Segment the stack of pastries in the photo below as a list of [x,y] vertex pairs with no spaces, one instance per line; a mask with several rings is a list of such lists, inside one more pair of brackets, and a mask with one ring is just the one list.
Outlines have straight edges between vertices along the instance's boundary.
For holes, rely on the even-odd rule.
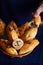
[[[29,22],[27,22],[18,27],[17,26],[15,22],[13,20],[9,23],[8,24],[7,26],[0,18],[0,50],[1,50],[6,54],[10,56],[17,56],[24,55],[33,51],[36,46],[38,46],[39,42],[35,37],[36,37],[38,30],[41,20],[41,17],[39,16],[33,19]],[[7,33],[6,34],[8,37],[9,38],[5,39],[1,37],[3,34],[3,33]]]

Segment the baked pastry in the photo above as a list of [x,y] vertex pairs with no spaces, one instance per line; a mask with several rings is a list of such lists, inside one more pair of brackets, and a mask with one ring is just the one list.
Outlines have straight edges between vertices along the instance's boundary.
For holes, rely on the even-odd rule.
[[20,55],[23,54],[29,53],[29,52],[34,50],[34,49],[39,43],[40,42],[36,39],[32,39],[34,40],[31,40],[27,42],[25,42],[25,43],[21,49],[20,49],[19,53]]
[[19,35],[18,28],[15,22],[13,20],[7,25],[13,27],[14,31],[15,30],[18,35]]
[[24,33],[25,31],[28,27],[28,22],[25,23],[19,27],[18,28],[20,36],[21,37]]
[[28,23],[29,27],[39,27],[39,26],[41,22],[41,17],[39,16],[33,19]]
[[24,33],[25,34],[21,36],[21,39],[25,41],[27,41],[31,39],[35,38],[36,34],[37,34],[38,28],[30,28],[30,29],[25,31]]
[[41,17],[39,16],[33,19],[29,22],[27,22],[22,25],[18,28],[19,30],[20,37],[24,34],[25,30],[32,28],[38,27],[36,28],[38,28],[41,22]]
[[41,22],[41,17],[39,16],[35,18],[34,17],[34,21],[38,27],[39,27],[39,26]]
[[1,20],[3,19],[0,19],[0,36],[3,35],[5,28],[6,24]]
[[17,50],[19,50],[24,44],[23,39],[22,41],[19,37],[18,39],[14,40],[12,44],[13,47]]
[[9,27],[8,25],[6,29],[9,41],[11,41],[11,42],[19,37],[18,36],[18,35],[14,29],[14,28],[9,25]]
[[0,39],[0,47],[2,51],[11,56],[14,56],[18,55],[17,50],[16,52],[15,48],[11,47],[12,46],[8,44],[10,43],[8,40]]
[[6,48],[6,53],[10,55],[11,56],[17,56],[18,54],[16,50],[17,49],[15,49],[12,47],[8,48]]

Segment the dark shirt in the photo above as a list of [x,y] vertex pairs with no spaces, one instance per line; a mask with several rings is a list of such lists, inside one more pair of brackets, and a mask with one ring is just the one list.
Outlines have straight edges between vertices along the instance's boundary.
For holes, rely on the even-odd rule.
[[[16,23],[18,26],[22,24],[27,21],[30,21],[31,20],[31,16],[30,16],[32,12],[34,12],[37,8],[39,5],[39,3],[42,1],[36,0],[0,0],[0,18],[2,18],[6,24],[8,23],[13,19]],[[6,55],[0,51],[0,65],[43,65],[43,34],[42,36],[43,32],[43,27],[42,29],[43,26],[40,26],[38,30],[38,33],[36,37],[40,42],[40,44],[36,47],[32,53],[22,58],[13,58]]]
[[37,8],[40,2],[39,0],[0,0],[0,17],[7,23],[11,20],[13,19],[17,24],[18,25],[19,25],[26,21],[29,21],[31,17],[30,16],[30,15],[32,12],[33,11]]

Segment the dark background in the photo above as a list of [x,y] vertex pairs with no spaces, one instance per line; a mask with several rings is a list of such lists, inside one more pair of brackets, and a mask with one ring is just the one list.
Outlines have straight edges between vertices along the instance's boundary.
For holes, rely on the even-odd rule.
[[[27,21],[30,21],[31,19],[31,13],[35,11],[39,5],[41,1],[37,0],[0,0],[0,18],[4,20],[3,21],[7,24],[13,19],[16,23],[18,26],[22,24]],[[20,58],[14,58],[16,57],[13,58],[8,56],[4,54],[0,51],[0,65],[43,65],[43,26],[40,26],[38,30],[38,33],[36,37],[40,42],[40,44],[36,47],[32,53],[24,57]]]

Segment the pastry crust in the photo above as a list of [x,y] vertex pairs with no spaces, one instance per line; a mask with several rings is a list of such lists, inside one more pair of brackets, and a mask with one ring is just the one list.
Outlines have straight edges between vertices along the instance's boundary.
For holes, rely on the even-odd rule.
[[38,27],[39,27],[39,26],[41,22],[41,17],[39,16],[35,18],[34,17],[34,21]]
[[11,56],[18,55],[17,50],[16,52],[15,48],[11,47],[9,44],[10,42],[8,40],[0,39],[0,48],[7,54]]
[[16,32],[13,28],[13,26],[12,28],[9,24],[6,29],[9,41],[11,41],[11,42],[16,39],[18,38],[18,34]]
[[31,39],[35,38],[36,34],[37,34],[38,28],[32,28],[26,31],[25,32],[23,36],[21,36],[21,39],[25,41],[27,41]]
[[21,37],[24,33],[25,31],[28,27],[28,22],[25,23],[18,28],[20,36]]
[[41,17],[39,16],[33,19],[28,23],[29,27],[32,27],[30,28],[35,27],[39,27],[39,26],[41,22]]
[[7,25],[10,26],[15,30],[18,35],[19,35],[18,28],[15,22],[13,20]]
[[35,47],[39,44],[39,41],[37,39],[33,39],[33,40],[28,41],[28,43],[26,42],[20,50],[19,54],[24,54],[28,52],[33,51]]
[[4,34],[3,33],[5,29],[6,24],[1,20],[3,19],[0,19],[0,36]]
[[18,39],[14,40],[12,44],[13,47],[17,50],[19,50],[24,44],[23,39],[22,41],[19,37]]
[[6,53],[8,53],[10,55],[14,56],[18,55],[17,50],[16,52],[16,48],[15,50],[12,46],[11,48],[6,48]]

